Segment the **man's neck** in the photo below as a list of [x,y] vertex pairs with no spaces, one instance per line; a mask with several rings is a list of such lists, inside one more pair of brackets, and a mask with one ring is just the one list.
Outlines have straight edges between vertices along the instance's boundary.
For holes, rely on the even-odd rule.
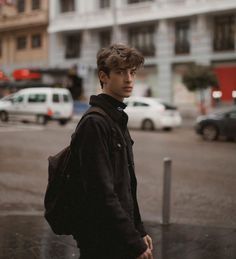
[[102,91],[102,93],[107,95],[115,99],[120,102],[123,102],[124,100],[124,98],[122,97],[120,97],[116,95],[110,94],[112,93],[107,93],[106,91]]

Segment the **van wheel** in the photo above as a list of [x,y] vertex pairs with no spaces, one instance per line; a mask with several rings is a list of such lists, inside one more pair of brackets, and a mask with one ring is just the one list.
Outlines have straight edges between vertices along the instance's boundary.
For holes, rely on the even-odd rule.
[[44,115],[37,115],[36,120],[37,123],[41,125],[46,125],[48,121],[47,117]]
[[63,126],[67,124],[68,120],[64,119],[60,119],[62,120],[59,120],[59,125]]
[[7,112],[3,111],[1,111],[0,114],[0,120],[3,122],[7,122],[9,118],[8,117],[8,116]]
[[142,124],[142,129],[146,131],[150,131],[154,130],[154,122],[153,124],[152,120],[148,119],[145,119]]

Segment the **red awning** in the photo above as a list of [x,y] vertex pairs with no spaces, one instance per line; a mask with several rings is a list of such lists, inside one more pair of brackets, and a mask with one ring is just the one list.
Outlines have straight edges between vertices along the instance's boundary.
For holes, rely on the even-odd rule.
[[35,79],[39,79],[41,78],[41,74],[36,72],[33,72],[27,69],[17,69],[19,70],[14,70],[13,75],[14,79],[16,80],[20,80]]
[[9,79],[1,70],[0,72],[0,80],[4,81],[8,81]]

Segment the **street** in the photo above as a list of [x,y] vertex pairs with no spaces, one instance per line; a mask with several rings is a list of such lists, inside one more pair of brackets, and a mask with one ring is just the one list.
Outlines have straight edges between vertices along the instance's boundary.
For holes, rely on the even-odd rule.
[[[136,130],[131,130],[131,136],[135,142],[134,149],[138,182],[138,193],[140,206],[144,221],[149,223],[156,222],[161,223],[163,171],[163,158],[168,157],[172,159],[171,217],[171,224],[187,226],[214,227],[225,229],[236,229],[236,209],[235,190],[236,180],[235,175],[236,161],[235,157],[236,151],[236,143],[223,140],[209,143],[204,141],[196,135],[191,124],[181,127],[170,132],[159,131],[153,132],[144,132]],[[45,126],[18,123],[6,124],[0,124],[0,215],[24,215],[42,215],[43,209],[43,199],[47,181],[47,157],[57,152],[69,143],[71,135],[76,125],[75,121],[63,127],[53,122]]]
[[[134,147],[137,177],[139,182],[138,189],[140,204],[144,219],[151,220],[161,220],[162,179],[163,173],[163,160],[166,156],[172,159],[172,167],[171,220],[178,223],[210,224],[228,227],[236,226],[236,207],[235,192],[236,180],[235,175],[236,161],[235,157],[236,151],[236,143],[222,140],[210,143],[204,141],[196,135],[190,124],[188,127],[180,128],[170,132],[152,132],[130,131],[135,142]],[[27,213],[35,213],[43,210],[42,203],[47,181],[47,157],[57,152],[69,143],[70,137],[77,123],[71,123],[64,127],[52,122],[45,127],[32,124],[13,123],[9,125],[1,124],[0,129],[0,195],[1,213],[7,213],[16,211]]]

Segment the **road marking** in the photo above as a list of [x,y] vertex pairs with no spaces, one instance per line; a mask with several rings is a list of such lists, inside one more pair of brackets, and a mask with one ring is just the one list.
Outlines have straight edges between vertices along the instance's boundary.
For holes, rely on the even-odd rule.
[[11,125],[5,124],[0,124],[0,132],[11,132],[28,131],[40,131],[44,129],[44,126],[34,125],[24,125],[13,123],[9,124]]

